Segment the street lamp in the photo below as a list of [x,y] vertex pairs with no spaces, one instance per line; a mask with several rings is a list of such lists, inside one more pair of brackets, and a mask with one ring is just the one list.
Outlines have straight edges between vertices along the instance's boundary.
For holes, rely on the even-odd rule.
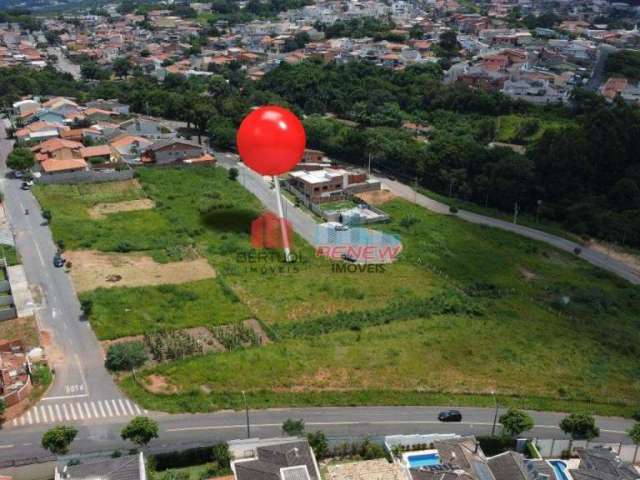
[[246,419],[247,439],[251,438],[250,433],[250,426],[249,411],[245,392],[243,389],[242,394],[245,407]]
[[496,395],[494,390],[492,390],[492,394],[494,398],[495,406],[495,410],[492,428],[491,436],[493,437],[495,434],[496,427],[498,415],[499,406],[498,404]]

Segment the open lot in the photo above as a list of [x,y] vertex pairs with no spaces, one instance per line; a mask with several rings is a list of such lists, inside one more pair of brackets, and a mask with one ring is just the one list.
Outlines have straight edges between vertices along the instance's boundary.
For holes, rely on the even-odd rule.
[[[218,278],[179,285],[100,289],[82,295],[94,301],[90,319],[100,339],[112,339],[153,330],[219,325],[251,318],[262,320],[272,341],[268,345],[200,356],[137,372],[141,385],[126,377],[121,382],[126,391],[146,408],[175,411],[200,411],[239,406],[240,390],[248,391],[253,406],[416,403],[449,402],[488,404],[493,400],[485,395],[494,388],[499,394],[529,408],[586,408],[600,412],[628,414],[640,393],[639,346],[640,289],[595,268],[573,256],[505,232],[466,223],[454,217],[436,215],[396,198],[381,205],[393,222],[375,227],[400,235],[405,248],[399,260],[377,272],[337,273],[328,259],[315,257],[311,248],[296,237],[297,251],[303,259],[294,265],[283,265],[277,258],[257,259],[249,241],[250,222],[261,212],[256,200],[217,168],[149,169],[139,169],[139,180],[145,196],[155,202],[156,208],[144,212],[164,224],[172,250],[147,229],[146,245],[136,243],[136,234],[149,227],[137,212],[118,212],[103,220],[75,219],[86,230],[103,229],[104,235],[127,243],[164,261],[180,259],[195,251],[208,259]],[[68,206],[58,189],[54,201],[44,186],[38,197],[54,211],[54,224]],[[168,394],[151,393],[144,386],[161,382]],[[94,238],[92,248],[110,245],[103,238]],[[69,242],[81,241],[74,232],[64,232]]]
[[128,287],[169,284],[177,284],[201,280],[215,277],[215,271],[204,257],[168,263],[158,263],[148,256],[135,253],[105,253],[88,250],[79,251],[65,251],[65,258],[73,264],[70,273],[76,291],[80,293],[93,290],[97,288]]
[[154,202],[148,199],[140,199],[136,200],[132,200],[113,203],[99,203],[89,209],[89,216],[93,219],[101,219],[106,218],[107,215],[119,212],[123,212],[139,210],[145,210],[154,208],[155,206]]

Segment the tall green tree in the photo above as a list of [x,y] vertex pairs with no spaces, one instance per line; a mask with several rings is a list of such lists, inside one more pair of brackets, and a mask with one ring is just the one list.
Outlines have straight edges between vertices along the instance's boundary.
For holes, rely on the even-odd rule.
[[35,164],[35,157],[33,153],[30,149],[26,148],[15,148],[9,155],[7,161],[7,166],[12,169],[18,171],[25,171],[31,169]]
[[56,426],[45,432],[42,438],[41,444],[43,448],[48,450],[55,455],[63,455],[69,452],[70,445],[76,437],[78,432],[76,428],[67,426]]
[[159,427],[156,421],[148,417],[138,416],[131,420],[121,431],[121,438],[124,440],[128,440],[142,447],[147,445],[153,438],[158,438],[159,432]]
[[504,432],[510,436],[514,437],[525,431],[531,430],[534,425],[533,419],[525,411],[510,408],[506,413],[500,416],[499,420],[502,425]]
[[592,415],[586,414],[572,413],[561,420],[559,425],[562,431],[567,434],[570,435],[573,440],[579,439],[580,440],[590,440],[599,436],[601,430],[596,426],[595,419]]

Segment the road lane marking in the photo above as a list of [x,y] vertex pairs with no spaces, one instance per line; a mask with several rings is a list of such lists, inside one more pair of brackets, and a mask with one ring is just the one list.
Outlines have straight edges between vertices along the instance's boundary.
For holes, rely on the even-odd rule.
[[88,420],[92,418],[91,413],[89,408],[89,404],[85,402],[84,405]]
[[67,405],[63,403],[62,405],[63,413],[64,411],[64,416],[65,420],[69,420],[70,419],[69,414],[67,409]]
[[99,418],[99,415],[95,404],[92,400],[92,402],[90,402],[92,410],[93,413],[95,418]]
[[46,414],[46,410],[44,406],[41,406],[40,408],[40,412],[44,423],[47,423],[48,421],[47,415]]
[[84,419],[84,415],[82,411],[82,407],[80,403],[76,403],[76,404],[78,411],[79,418],[83,420]]
[[103,408],[101,400],[97,402],[102,418],[106,417],[105,412]]
[[126,408],[125,409],[124,404],[122,400],[123,399],[118,399],[119,405],[121,407],[122,415],[126,416],[127,415]]
[[18,422],[18,419],[16,418],[14,418],[13,423],[12,421],[13,426],[17,426]]
[[42,398],[41,400],[43,401],[58,400],[73,399],[78,398],[85,398],[89,396],[89,393],[84,393],[86,394],[70,395],[54,396]]
[[141,413],[142,415],[142,412],[140,408],[137,404],[134,403],[134,406],[136,410],[136,413],[140,415]]
[[105,407],[108,413],[108,415],[109,417],[113,416],[110,405],[108,400],[105,400]]
[[72,418],[74,421],[77,420],[77,419],[74,407],[72,403],[70,403],[69,406]]
[[38,409],[39,408],[35,407],[33,408],[35,419],[35,424],[40,423],[40,421]]
[[0,449],[9,449],[14,447],[14,445],[12,444],[8,445],[0,445]]
[[58,419],[58,421],[62,421],[64,420],[61,414],[60,406],[57,404],[55,404],[55,408]]
[[116,402],[116,400],[111,400],[114,410],[116,416],[120,416],[120,415]]
[[27,421],[29,425],[32,425],[33,421],[32,420],[31,411],[29,411],[31,410],[27,411]]
[[129,401],[130,400],[125,400],[125,404],[126,404],[131,414],[131,415],[135,415],[135,412],[132,407]]
[[49,417],[51,422],[56,422],[55,417],[53,409],[51,405],[48,405],[48,409]]

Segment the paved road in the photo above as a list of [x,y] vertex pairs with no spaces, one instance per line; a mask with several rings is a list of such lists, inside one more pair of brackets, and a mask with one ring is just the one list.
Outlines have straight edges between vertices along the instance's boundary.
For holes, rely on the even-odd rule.
[[[93,415],[94,401],[120,401],[124,398],[103,366],[104,361],[99,344],[88,322],[82,319],[80,306],[73,285],[64,270],[53,266],[52,259],[56,250],[49,228],[43,222],[39,205],[31,192],[20,190],[21,180],[7,178],[5,160],[12,147],[12,142],[6,139],[3,127],[0,133],[0,187],[4,192],[5,200],[4,205],[7,216],[13,230],[16,246],[21,255],[27,278],[34,291],[38,306],[36,316],[40,327],[50,338],[49,356],[56,373],[54,383],[39,405],[18,420],[16,424],[29,424],[37,419],[43,423],[51,422],[58,412],[67,412],[69,419]],[[84,402],[89,402],[87,412]],[[82,413],[78,411],[81,407],[86,410]],[[108,414],[103,404],[102,409]],[[99,415],[100,407],[96,406]],[[25,215],[27,209],[30,213]]]
[[585,88],[592,91],[597,91],[604,81],[604,71],[607,59],[610,54],[618,50],[616,47],[603,43],[598,46],[596,61],[591,76]]
[[[508,231],[536,240],[544,242],[562,250],[572,253],[575,248],[581,248],[581,258],[598,267],[613,273],[625,279],[634,284],[640,284],[640,273],[627,265],[604,254],[561,237],[528,227],[515,224],[509,222],[459,209],[456,215],[462,219],[469,222],[493,227]],[[416,192],[410,186],[383,177],[378,179],[384,184],[395,194],[405,199],[438,213],[449,214],[449,206]]]
[[[464,422],[442,424],[436,420],[437,413],[446,407],[348,407],[342,408],[275,409],[250,411],[251,431],[252,437],[266,438],[279,435],[282,422],[288,418],[303,418],[309,431],[323,430],[328,436],[373,436],[403,433],[430,433],[487,434],[491,432],[495,409],[491,408],[462,408]],[[225,411],[211,414],[183,415],[155,415],[160,424],[160,436],[150,444],[151,451],[207,444],[246,437],[245,413]],[[79,435],[72,448],[74,454],[112,451],[132,447],[120,440],[119,433],[125,422],[111,420],[107,422],[80,422]],[[0,462],[9,460],[42,457],[48,455],[39,447],[42,431],[37,425],[26,428],[12,429],[0,433]],[[531,412],[537,426],[526,435],[541,438],[568,438],[556,427],[563,414]],[[624,433],[632,423],[626,420],[615,418],[596,418],[601,430],[600,441],[631,443]]]
[[49,49],[49,53],[55,55],[57,58],[57,63],[55,66],[59,71],[71,74],[75,80],[79,80],[81,77],[81,73],[80,66],[71,62],[64,54],[60,47],[53,47]]

